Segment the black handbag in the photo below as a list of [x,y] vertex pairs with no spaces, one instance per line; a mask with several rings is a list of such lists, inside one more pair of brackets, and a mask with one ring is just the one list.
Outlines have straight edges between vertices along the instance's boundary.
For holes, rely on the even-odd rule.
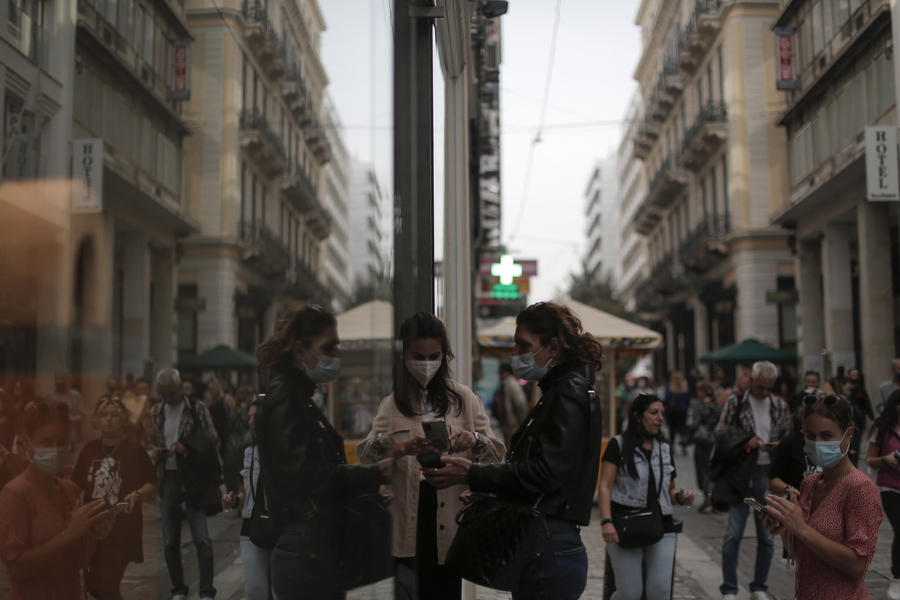
[[356,496],[345,504],[338,507],[334,512],[339,537],[338,564],[338,583],[339,591],[346,591],[380,581],[393,576],[392,538],[392,516],[384,497],[377,493],[369,493]]
[[486,587],[506,591],[515,591],[519,586],[527,564],[532,557],[544,517],[536,508],[541,498],[531,507],[500,499],[492,494],[473,493],[468,504],[461,509],[456,516],[457,530],[446,557],[445,565],[467,580]]
[[179,440],[188,452],[186,456],[177,455],[176,459],[184,481],[186,501],[193,507],[204,510],[206,516],[213,516],[222,511],[221,500],[222,494],[219,487],[222,482],[222,468],[218,453],[218,445],[214,437],[199,426],[199,417],[194,402],[186,399],[193,421],[191,432]]
[[254,501],[254,505],[251,511],[250,523],[248,536],[253,544],[258,547],[269,550],[274,548],[280,532],[273,526],[265,505],[264,486],[254,485],[253,469],[255,461],[255,444],[251,451],[251,460],[249,481],[250,487],[250,494]]
[[[641,507],[633,507],[613,509],[612,513],[613,523],[618,536],[618,545],[624,549],[640,548],[654,544],[661,540],[664,534],[664,528],[660,504],[656,502],[653,508]],[[661,494],[663,485],[663,475],[662,450],[659,454],[660,468],[660,473],[656,498]]]

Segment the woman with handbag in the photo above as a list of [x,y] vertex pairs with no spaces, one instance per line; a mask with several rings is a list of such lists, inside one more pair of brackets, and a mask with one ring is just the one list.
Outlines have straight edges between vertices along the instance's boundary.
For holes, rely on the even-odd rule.
[[[494,494],[511,514],[515,505],[529,525],[528,534],[512,537],[511,553],[504,555],[507,573],[498,568],[487,572],[484,561],[467,561],[473,569],[481,569],[481,580],[510,579],[514,600],[572,599],[580,597],[586,586],[588,561],[579,528],[589,524],[600,458],[602,435],[602,409],[592,386],[595,373],[601,369],[602,350],[599,342],[583,330],[580,319],[560,301],[530,305],[517,316],[512,363],[518,378],[537,382],[543,394],[512,439],[507,462],[492,465],[478,464],[461,457],[444,457],[445,468],[425,470],[426,478],[438,487],[467,483],[472,491],[470,505],[463,509],[491,504],[485,494]],[[452,548],[448,556],[463,559],[468,551],[474,556],[492,555],[492,550],[476,547]],[[457,538],[468,525],[464,519]]]
[[[318,385],[334,380],[340,369],[341,355],[335,317],[315,304],[289,310],[276,322],[275,331],[257,350],[264,399],[255,416],[261,472],[268,513],[275,527],[281,530],[272,555],[271,570],[273,589],[278,598],[342,599],[348,585],[357,580],[358,571],[367,567],[358,561],[341,560],[346,553],[353,551],[344,528],[350,515],[338,509],[363,496],[377,494],[382,483],[387,482],[392,460],[388,459],[376,465],[348,465],[342,438],[312,399]],[[361,546],[374,522],[354,532],[356,545]],[[390,556],[363,556],[369,564]]]
[[[449,365],[453,355],[444,324],[433,314],[421,312],[404,321],[400,329],[402,352],[395,360],[395,392],[383,400],[368,436],[357,447],[357,455],[363,464],[372,463],[390,456],[397,460],[393,480],[393,555],[398,559],[397,598],[416,597],[409,588],[416,586],[404,574],[417,574],[419,598],[433,600],[458,600],[461,596],[461,577],[444,566],[445,557],[457,530],[454,517],[463,505],[459,497],[466,488],[462,484],[439,490],[422,475],[422,466],[417,460],[417,454],[446,452],[483,464],[500,462],[506,447],[494,435],[480,399],[467,387],[451,379]],[[425,435],[425,423],[446,431],[450,448],[436,447]]]
[[661,433],[665,410],[662,400],[653,395],[641,394],[632,404],[628,427],[624,433],[610,440],[603,458],[603,466],[600,477],[599,500],[603,536],[615,575],[617,588],[612,600],[639,600],[645,590],[642,581],[642,563],[646,563],[646,598],[668,598],[671,594],[671,580],[675,554],[675,532],[672,504],[691,506],[694,500],[693,492],[683,489],[677,490],[675,484],[676,471],[672,458],[671,448]]

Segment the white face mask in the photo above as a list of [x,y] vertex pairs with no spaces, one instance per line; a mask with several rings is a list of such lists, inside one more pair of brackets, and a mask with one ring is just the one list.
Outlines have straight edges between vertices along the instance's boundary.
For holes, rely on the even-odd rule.
[[41,471],[49,475],[55,475],[61,471],[72,459],[72,450],[70,447],[58,448],[35,448],[32,444],[33,456],[31,463]]
[[315,384],[324,384],[333,381],[339,375],[341,364],[341,359],[324,355],[318,355],[313,353],[317,358],[317,366],[313,369],[308,369],[304,372]]
[[407,360],[405,362],[406,367],[416,380],[421,384],[423,388],[427,386],[433,378],[441,366],[442,360],[429,361]]

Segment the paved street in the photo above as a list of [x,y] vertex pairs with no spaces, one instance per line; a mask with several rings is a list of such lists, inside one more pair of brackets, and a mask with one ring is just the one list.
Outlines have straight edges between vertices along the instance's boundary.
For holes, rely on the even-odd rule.
[[[723,514],[703,515],[692,509],[676,507],[676,518],[684,521],[684,532],[678,538],[674,594],[676,600],[706,600],[719,598],[718,586],[721,582],[721,547],[728,516]],[[129,565],[123,583],[123,597],[127,600],[166,600],[170,599],[168,575],[162,558],[161,537],[154,504],[145,509],[144,540],[145,563]],[[227,513],[208,520],[215,553],[217,598],[221,600],[239,600],[243,598],[242,566],[238,541],[240,520]],[[603,596],[603,578],[605,551],[598,522],[599,517],[595,508],[594,525],[582,531],[590,562],[588,585],[583,596],[584,600],[600,600]],[[886,519],[879,533],[878,550],[866,579],[873,598],[883,598],[890,581],[890,547],[892,535]],[[776,552],[769,575],[770,593],[775,600],[793,599],[794,572],[786,569],[781,556],[781,543],[777,540]],[[753,526],[748,522],[747,536],[741,547],[739,574],[742,590],[737,599],[749,600],[748,586],[752,575],[756,544]],[[186,573],[191,584],[192,600],[197,598],[196,556],[185,524],[182,541],[182,552]],[[349,600],[388,600],[391,596],[391,581],[385,581],[378,585],[356,590],[348,596]],[[680,456],[676,457],[679,486],[694,488],[694,475],[691,456]],[[498,600],[509,598],[509,594],[478,588],[478,600]],[[6,597],[9,592],[4,569],[0,582],[0,597]]]

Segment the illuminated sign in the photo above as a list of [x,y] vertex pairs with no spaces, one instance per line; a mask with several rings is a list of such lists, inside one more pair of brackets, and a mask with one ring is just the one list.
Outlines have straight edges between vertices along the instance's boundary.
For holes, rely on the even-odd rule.
[[497,299],[515,300],[520,297],[519,286],[513,285],[495,284],[492,289],[491,293],[491,297]]
[[500,278],[500,283],[505,286],[511,286],[515,277],[521,277],[523,274],[523,268],[521,264],[517,264],[510,255],[502,255],[499,263],[494,263],[491,267],[491,275]]

